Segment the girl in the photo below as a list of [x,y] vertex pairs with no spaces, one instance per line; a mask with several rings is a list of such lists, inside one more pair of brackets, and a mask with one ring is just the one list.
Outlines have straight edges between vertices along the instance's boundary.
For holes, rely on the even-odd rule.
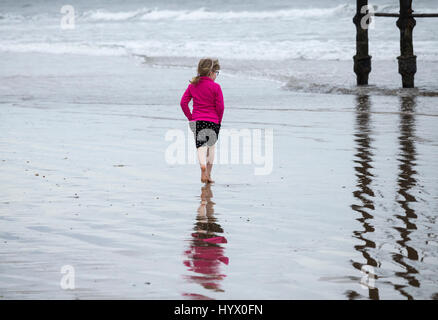
[[[211,178],[211,173],[215,151],[215,146],[220,130],[224,109],[224,104],[222,91],[220,85],[214,82],[219,73],[220,67],[218,59],[208,58],[204,58],[199,61],[198,66],[198,74],[190,82],[182,97],[180,104],[185,115],[189,121],[190,127],[194,134],[198,158],[201,170],[201,182],[210,183],[214,182]],[[193,98],[193,112],[191,113],[188,104]]]

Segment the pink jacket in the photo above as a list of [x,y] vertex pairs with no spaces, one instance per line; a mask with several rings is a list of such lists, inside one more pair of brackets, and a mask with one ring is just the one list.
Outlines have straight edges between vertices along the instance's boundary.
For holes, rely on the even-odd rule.
[[[224,104],[222,91],[220,85],[212,80],[210,77],[205,76],[201,76],[199,82],[196,84],[189,84],[181,99],[180,105],[185,115],[189,121],[203,120],[221,124],[224,111]],[[193,97],[193,113],[190,112],[189,103]]]

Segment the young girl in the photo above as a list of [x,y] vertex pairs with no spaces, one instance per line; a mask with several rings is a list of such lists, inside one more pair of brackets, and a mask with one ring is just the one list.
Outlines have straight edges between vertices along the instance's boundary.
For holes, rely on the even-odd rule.
[[[224,104],[222,91],[220,85],[214,82],[219,73],[220,67],[218,59],[208,58],[204,58],[199,61],[198,66],[198,75],[191,80],[181,99],[180,105],[185,115],[190,122],[190,127],[194,134],[198,158],[201,170],[201,181],[205,183],[211,183],[215,182],[211,178],[211,173],[215,151],[215,146],[220,130],[224,109]],[[193,112],[191,113],[188,105],[191,99],[193,99]]]

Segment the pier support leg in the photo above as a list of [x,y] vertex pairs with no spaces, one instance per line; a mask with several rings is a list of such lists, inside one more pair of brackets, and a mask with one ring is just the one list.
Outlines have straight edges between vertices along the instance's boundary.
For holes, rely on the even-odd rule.
[[368,53],[368,31],[367,24],[364,29],[361,22],[366,13],[361,13],[361,10],[363,7],[368,5],[368,0],[357,0],[356,14],[353,19],[353,22],[356,26],[356,54],[353,58],[354,62],[354,71],[357,77],[357,85],[368,85],[368,77],[371,70],[371,57]]
[[402,77],[402,82],[403,88],[414,88],[414,76],[416,72],[416,57],[413,53],[413,28],[415,27],[416,23],[415,19],[412,16],[412,0],[400,0],[400,15],[397,21],[397,26],[400,30],[400,56],[396,58],[398,59],[399,71]]

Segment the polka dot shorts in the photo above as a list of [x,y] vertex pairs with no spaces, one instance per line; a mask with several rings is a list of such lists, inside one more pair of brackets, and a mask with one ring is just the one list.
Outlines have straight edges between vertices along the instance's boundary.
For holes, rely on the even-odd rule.
[[207,121],[200,120],[196,121],[190,121],[189,123],[191,131],[194,133],[195,138],[196,148],[203,146],[213,146],[216,142],[218,138],[221,125],[213,122]]

